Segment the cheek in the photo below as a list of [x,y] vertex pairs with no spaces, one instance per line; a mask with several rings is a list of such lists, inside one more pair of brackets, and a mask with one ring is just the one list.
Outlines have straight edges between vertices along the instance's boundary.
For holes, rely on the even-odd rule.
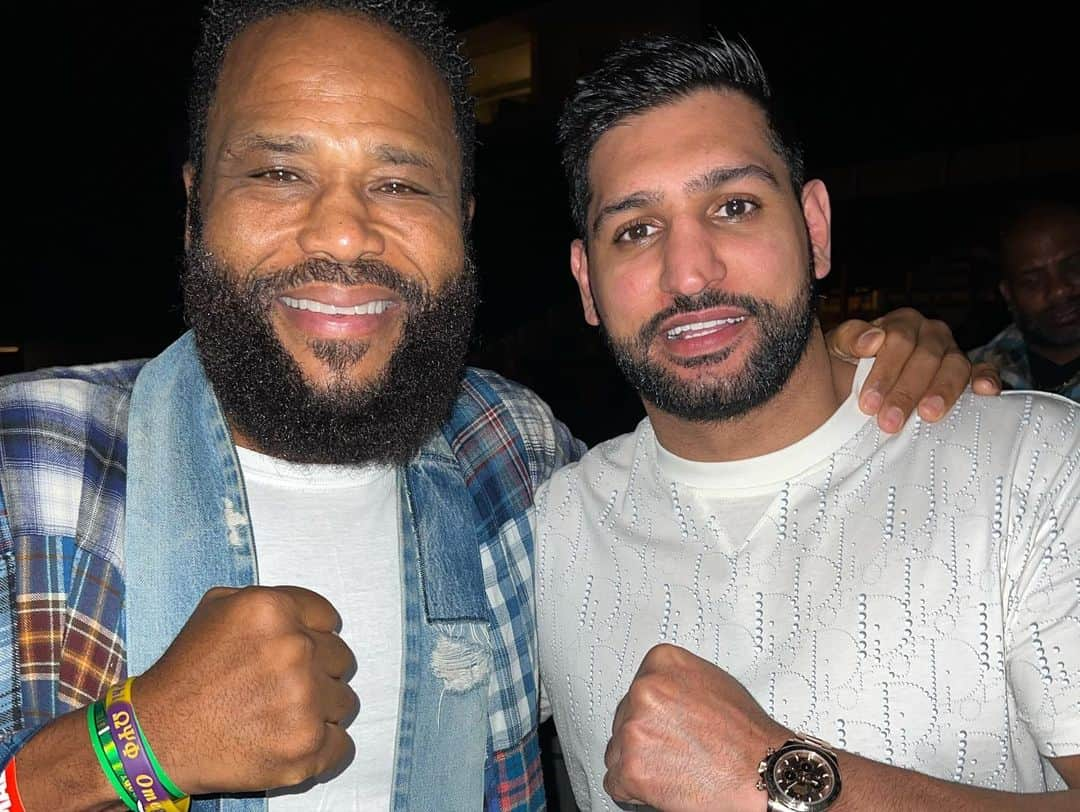
[[203,237],[207,247],[222,259],[234,267],[245,269],[257,268],[268,262],[283,266],[299,259],[288,254],[290,247],[295,249],[294,226],[297,216],[293,208],[222,196],[209,201],[205,206],[203,220]]
[[1014,299],[1015,307],[1022,312],[1035,313],[1042,309],[1045,301],[1045,296],[1042,288],[1028,288],[1021,290],[1014,290]]
[[593,275],[591,282],[593,297],[601,318],[610,332],[621,335],[636,331],[655,314],[669,305],[661,291],[659,281],[660,272],[655,261],[650,261],[646,254],[633,261],[622,264],[618,268],[604,270]]
[[424,279],[430,289],[436,290],[450,277],[459,272],[464,264],[465,251],[464,238],[460,222],[444,217],[431,218],[411,218],[402,220],[395,229],[396,237],[387,248],[390,255],[384,258],[392,264],[399,265],[403,272],[412,271]]
[[748,242],[745,254],[747,265],[744,282],[768,298],[782,287],[789,287],[796,282],[801,284],[806,273],[808,260],[808,249],[802,241],[782,238],[778,236]]

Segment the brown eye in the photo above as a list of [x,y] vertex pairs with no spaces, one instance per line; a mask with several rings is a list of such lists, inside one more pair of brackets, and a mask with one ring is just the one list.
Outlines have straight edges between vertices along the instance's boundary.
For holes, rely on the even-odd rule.
[[758,204],[750,200],[739,198],[734,198],[725,202],[720,208],[718,215],[725,219],[737,220],[747,216],[755,212],[758,208]]
[[265,179],[275,183],[290,183],[299,180],[299,176],[289,170],[282,168],[274,168],[254,174],[254,177]]
[[655,226],[648,223],[633,223],[620,230],[616,235],[615,240],[618,242],[637,242],[646,239],[654,234],[657,230]]
[[378,187],[379,191],[394,196],[402,196],[420,194],[424,194],[420,190],[410,185],[400,181],[387,181]]

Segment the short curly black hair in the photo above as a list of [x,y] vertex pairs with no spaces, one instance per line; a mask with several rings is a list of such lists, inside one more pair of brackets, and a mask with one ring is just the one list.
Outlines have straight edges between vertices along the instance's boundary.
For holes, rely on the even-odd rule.
[[701,89],[741,92],[765,113],[771,145],[787,165],[796,194],[800,193],[805,173],[801,146],[773,96],[764,68],[748,43],[714,34],[704,41],[690,41],[667,35],[653,35],[626,42],[605,58],[598,68],[578,81],[576,90],[566,103],[558,123],[558,138],[562,151],[562,162],[569,186],[571,215],[579,234],[587,239],[587,211],[591,198],[588,171],[591,152],[602,135],[625,119],[681,99]]
[[258,21],[281,15],[314,11],[328,11],[361,16],[392,30],[416,46],[427,58],[446,83],[453,108],[455,132],[461,153],[463,203],[471,197],[474,179],[475,129],[475,103],[467,88],[472,69],[470,62],[461,52],[459,36],[447,25],[444,13],[423,0],[211,0],[204,6],[199,41],[193,57],[193,76],[188,103],[189,137],[189,156],[196,178],[200,178],[205,151],[207,121],[225,55],[230,43],[244,30]]

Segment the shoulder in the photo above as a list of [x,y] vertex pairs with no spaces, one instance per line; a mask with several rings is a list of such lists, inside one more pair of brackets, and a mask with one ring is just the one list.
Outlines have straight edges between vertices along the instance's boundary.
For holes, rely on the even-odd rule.
[[0,377],[0,406],[30,408],[39,405],[43,408],[66,405],[72,409],[77,409],[95,396],[102,398],[122,398],[129,397],[138,373],[145,364],[145,360],[130,360],[103,364],[72,367],[58,367]]
[[[134,382],[143,361],[129,361],[95,366],[52,369],[0,378],[0,484],[13,533],[76,536],[83,513],[106,525],[113,525],[126,471],[128,407]],[[103,510],[84,510],[91,502]],[[105,528],[100,535],[107,536],[112,532]]]
[[537,504],[543,509],[542,503],[558,502],[568,496],[581,500],[594,493],[602,497],[606,494],[626,491],[637,465],[650,458],[651,444],[656,442],[647,418],[642,420],[635,431],[615,437],[593,447],[578,460],[555,472],[548,483],[537,493]]
[[531,390],[489,370],[467,368],[463,379],[460,394],[453,407],[445,432],[452,449],[470,465],[475,466],[483,461],[499,458],[524,468],[533,487],[545,480],[559,467],[579,457],[585,447],[574,438],[567,427],[555,418],[547,404]]
[[93,366],[54,368],[0,378],[0,420],[5,428],[3,441],[7,446],[17,437],[31,437],[39,442],[75,437],[85,441],[100,431],[114,437],[126,433],[126,421],[120,419],[126,412],[135,380],[145,361],[124,361]]

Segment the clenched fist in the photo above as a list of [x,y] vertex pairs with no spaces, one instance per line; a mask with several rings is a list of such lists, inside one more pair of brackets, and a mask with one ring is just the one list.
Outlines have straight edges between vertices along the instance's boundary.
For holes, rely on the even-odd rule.
[[134,682],[134,699],[141,725],[166,771],[189,794],[253,791],[289,786],[325,772],[347,760],[353,749],[344,727],[357,709],[358,699],[346,682],[355,669],[355,658],[337,633],[341,619],[332,605],[320,595],[301,587],[215,588],[207,592],[180,633],[156,664]]
[[755,789],[758,764],[768,748],[787,740],[791,733],[771,719],[735,679],[718,667],[684,649],[663,643],[648,651],[625,697],[617,707],[605,756],[604,788],[616,801],[647,804],[665,812],[765,809],[765,794]]

